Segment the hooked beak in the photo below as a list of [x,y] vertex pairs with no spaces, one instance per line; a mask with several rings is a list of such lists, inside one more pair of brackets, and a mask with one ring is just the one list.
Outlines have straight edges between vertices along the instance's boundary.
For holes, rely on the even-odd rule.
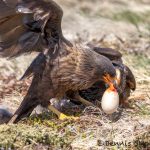
[[116,78],[111,78],[110,75],[106,74],[108,75],[103,76],[103,80],[109,88],[108,89],[112,91],[117,91],[117,89]]
[[109,90],[119,92],[120,90],[119,91],[119,87],[121,80],[121,74],[119,69],[116,69],[116,76],[113,78],[109,76],[111,75],[107,74],[104,76],[103,75],[103,80],[106,84],[107,85],[109,86]]

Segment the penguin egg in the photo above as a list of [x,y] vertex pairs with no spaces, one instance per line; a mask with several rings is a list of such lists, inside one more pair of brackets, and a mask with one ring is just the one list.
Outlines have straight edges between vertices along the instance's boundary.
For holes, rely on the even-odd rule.
[[119,97],[118,92],[114,91],[106,90],[103,95],[102,99],[101,104],[103,110],[106,114],[110,114],[114,113],[117,109],[119,105]]

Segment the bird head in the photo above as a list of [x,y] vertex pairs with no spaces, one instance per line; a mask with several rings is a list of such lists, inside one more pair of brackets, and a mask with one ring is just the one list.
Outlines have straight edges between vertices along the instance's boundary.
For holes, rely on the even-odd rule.
[[110,60],[103,56],[101,56],[101,59],[99,55],[99,59],[95,59],[95,60],[97,64],[98,75],[100,79],[101,80],[105,82],[105,83],[108,88],[108,90],[113,91],[119,92],[119,88],[121,77],[121,75],[120,70],[115,68]]

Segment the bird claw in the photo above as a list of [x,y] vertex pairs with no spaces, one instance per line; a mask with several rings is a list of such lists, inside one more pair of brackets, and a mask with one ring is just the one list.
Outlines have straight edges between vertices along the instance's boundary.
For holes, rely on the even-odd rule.
[[60,120],[76,120],[80,118],[78,117],[70,116],[64,115],[66,114],[61,113],[59,117]]

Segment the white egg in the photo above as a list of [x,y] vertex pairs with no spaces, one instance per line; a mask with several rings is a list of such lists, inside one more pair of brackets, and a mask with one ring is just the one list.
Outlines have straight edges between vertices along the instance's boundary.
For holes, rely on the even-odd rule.
[[119,105],[119,97],[118,92],[114,91],[106,90],[103,95],[102,99],[101,104],[103,110],[106,114],[110,114],[114,113],[117,109]]

